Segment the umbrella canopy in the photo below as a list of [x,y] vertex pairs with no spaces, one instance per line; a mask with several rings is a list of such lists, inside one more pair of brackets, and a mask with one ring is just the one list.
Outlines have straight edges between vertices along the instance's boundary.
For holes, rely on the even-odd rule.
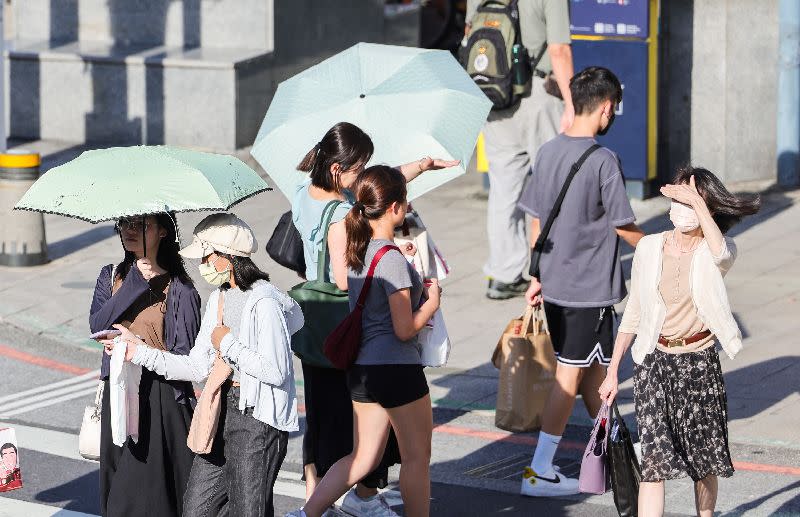
[[232,156],[194,151],[166,146],[136,146],[103,149],[87,151],[68,163],[51,169],[35,182],[16,205],[15,209],[39,211],[78,218],[94,223],[126,217],[174,211],[227,210],[233,205],[251,196],[270,189],[264,180],[242,161]]
[[251,152],[281,191],[291,200],[298,184],[308,177],[295,169],[303,157],[323,136],[329,128],[339,122],[349,122],[358,126],[372,138],[376,149],[371,163],[383,163],[396,166],[428,156],[462,161],[459,166],[423,174],[409,184],[408,199],[413,199],[465,173],[479,133],[491,108],[490,102],[448,51],[359,43],[280,84],[270,105]]

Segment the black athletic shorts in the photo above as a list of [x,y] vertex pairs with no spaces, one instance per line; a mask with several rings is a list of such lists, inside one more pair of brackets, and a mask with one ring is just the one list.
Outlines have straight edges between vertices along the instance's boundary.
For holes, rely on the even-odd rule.
[[372,365],[361,365],[355,364],[347,372],[347,384],[353,401],[365,403],[378,403],[384,408],[395,408],[415,401],[430,393],[422,365],[404,364]]
[[589,367],[595,361],[602,365],[607,365],[611,362],[615,330],[615,313],[613,307],[593,308],[584,308],[564,307],[544,301],[544,307],[553,346],[558,362],[565,365],[579,367]]

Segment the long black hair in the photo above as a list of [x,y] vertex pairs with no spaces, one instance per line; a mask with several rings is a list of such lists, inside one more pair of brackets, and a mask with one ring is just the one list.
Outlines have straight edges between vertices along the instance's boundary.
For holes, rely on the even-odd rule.
[[718,178],[707,169],[687,166],[678,170],[673,182],[675,184],[690,184],[690,176],[694,176],[696,189],[705,202],[714,220],[721,232],[725,234],[745,216],[757,213],[761,206],[760,196],[756,194],[742,194],[736,195],[730,192]]
[[380,219],[394,202],[401,203],[406,201],[407,191],[406,179],[398,169],[384,165],[377,165],[368,168],[357,178],[353,188],[356,199],[356,203],[345,218],[345,227],[347,236],[346,255],[346,264],[356,272],[361,272],[364,266],[366,251],[372,236],[372,230],[368,221]]
[[[263,271],[253,262],[251,258],[217,252],[216,254],[230,261],[232,268],[232,274],[238,288],[243,291],[250,290],[255,282],[260,280],[270,281],[269,274]],[[221,287],[225,290],[232,288],[230,283],[224,283]]]
[[297,166],[297,170],[310,173],[311,181],[313,185],[328,192],[341,192],[342,186],[330,170],[333,165],[338,163],[343,172],[361,164],[368,162],[374,151],[374,146],[370,137],[354,124],[340,121],[326,132],[321,141],[314,146]]
[[[183,259],[179,253],[180,247],[177,237],[177,231],[174,212],[166,213],[151,214],[156,220],[158,226],[166,232],[166,236],[162,238],[159,244],[155,261],[158,265],[166,270],[172,279],[178,278],[182,283],[189,285],[193,283],[185,268]],[[124,260],[116,267],[116,276],[124,281],[130,269],[137,259],[135,253],[125,250]]]

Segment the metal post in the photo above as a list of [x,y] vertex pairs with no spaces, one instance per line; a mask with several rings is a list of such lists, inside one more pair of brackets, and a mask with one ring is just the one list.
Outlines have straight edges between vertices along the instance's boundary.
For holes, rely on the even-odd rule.
[[5,50],[4,27],[4,16],[5,2],[0,2],[0,153],[5,153],[7,149],[6,118],[5,101],[5,87],[4,83],[5,75]]
[[800,0],[780,0],[779,13],[779,37],[777,131],[777,161],[778,182],[781,186],[792,187],[800,185]]

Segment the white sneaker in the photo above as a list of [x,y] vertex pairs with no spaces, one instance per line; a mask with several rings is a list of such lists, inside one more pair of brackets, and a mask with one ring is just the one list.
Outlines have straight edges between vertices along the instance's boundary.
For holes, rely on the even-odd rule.
[[526,496],[539,497],[553,497],[571,495],[579,493],[578,484],[578,480],[564,476],[559,471],[554,469],[552,477],[548,476],[546,477],[537,475],[530,467],[526,467],[524,471],[521,483],[521,494]]
[[399,515],[392,510],[380,493],[367,500],[362,499],[356,494],[355,489],[351,489],[346,495],[341,506],[341,510],[347,514],[354,517],[399,517]]

